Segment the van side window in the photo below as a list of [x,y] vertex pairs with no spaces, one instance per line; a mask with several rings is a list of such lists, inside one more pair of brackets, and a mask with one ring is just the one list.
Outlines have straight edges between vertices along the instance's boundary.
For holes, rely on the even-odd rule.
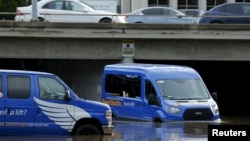
[[122,75],[114,74],[116,75],[111,74],[107,74],[105,80],[105,89],[106,93],[115,96],[122,96],[135,98],[139,98],[141,94],[140,88],[141,86],[141,77],[137,75]]
[[145,91],[146,99],[148,99],[148,95],[150,94],[154,94],[156,97],[156,93],[155,89],[152,84],[149,80],[146,80],[145,83]]
[[39,77],[39,86],[40,98],[43,99],[56,99],[63,100],[64,98],[65,93],[65,89],[56,79],[47,77]]
[[26,76],[8,76],[7,79],[7,97],[10,98],[28,98],[30,96],[31,90],[31,82],[30,77]]

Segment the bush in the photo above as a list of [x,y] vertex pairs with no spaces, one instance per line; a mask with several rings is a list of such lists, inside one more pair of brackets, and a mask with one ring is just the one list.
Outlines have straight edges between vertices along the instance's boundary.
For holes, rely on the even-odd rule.
[[[26,6],[31,4],[32,0],[0,0],[0,20],[13,20],[15,16],[16,11],[16,7],[21,6]],[[5,14],[8,13],[10,14]]]

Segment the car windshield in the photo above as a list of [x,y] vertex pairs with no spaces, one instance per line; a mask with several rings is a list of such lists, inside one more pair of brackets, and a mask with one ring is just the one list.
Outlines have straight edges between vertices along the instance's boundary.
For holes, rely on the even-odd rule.
[[89,9],[96,10],[96,9],[82,0],[78,1],[82,3],[85,5],[85,6],[89,8]]
[[209,97],[208,93],[202,81],[198,79],[175,79],[173,80],[157,80],[157,84],[161,92],[162,96],[166,99],[179,100],[183,100],[208,99]]
[[[185,14],[175,9],[166,8],[162,8],[156,7],[158,8],[151,8],[145,9],[141,11],[144,15],[146,15],[153,16],[151,15],[158,16],[185,16]],[[136,11],[135,13],[137,13]]]
[[176,15],[179,16],[177,15],[181,16],[185,16],[186,14],[180,11],[173,9],[173,10],[172,14],[173,12],[176,17]]
[[200,12],[198,11],[186,11],[185,13],[188,15],[198,16]]

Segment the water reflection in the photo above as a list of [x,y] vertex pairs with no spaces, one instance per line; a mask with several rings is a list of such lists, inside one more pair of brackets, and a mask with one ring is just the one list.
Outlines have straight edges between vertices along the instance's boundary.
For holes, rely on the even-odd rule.
[[113,141],[132,141],[130,140],[137,141],[174,141],[187,140],[198,141],[207,140],[207,125],[206,123],[198,122],[194,123],[182,122],[170,122],[159,124],[140,122],[116,122],[115,125],[115,129],[113,139]]
[[[204,122],[168,122],[160,124],[157,124],[149,122],[134,122],[114,121],[114,134],[111,136],[75,136],[71,137],[67,136],[0,136],[0,141],[51,141],[49,140],[58,141],[207,141],[207,124],[218,124],[220,123]],[[249,118],[237,117],[229,117],[225,118],[222,118],[222,122],[219,124],[249,124],[250,122]]]
[[173,122],[158,124],[153,123],[149,122],[125,122],[119,121],[121,122],[114,122],[114,134],[111,136],[75,136],[71,137],[65,136],[11,136],[0,137],[0,141],[46,141],[50,140],[57,141],[183,141],[181,140],[189,141],[187,140],[194,141],[203,141],[207,140],[207,124],[201,122],[197,123],[179,122]]

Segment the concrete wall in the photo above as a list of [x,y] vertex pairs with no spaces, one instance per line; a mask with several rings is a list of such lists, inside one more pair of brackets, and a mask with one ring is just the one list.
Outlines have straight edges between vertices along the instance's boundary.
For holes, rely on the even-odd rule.
[[44,71],[51,72],[58,75],[61,78],[71,87],[74,92],[76,92],[79,97],[92,100],[101,101],[101,78],[103,70],[103,69],[106,64],[118,63],[122,60],[108,60],[104,61],[88,60],[40,60],[40,71]]
[[[107,60],[122,60],[122,39],[117,39],[109,40],[111,39],[102,40],[98,39],[94,40],[84,39],[59,39],[51,38],[53,39],[43,38],[35,38],[31,40],[28,38],[0,38],[1,45],[0,50],[0,58],[22,58],[29,59],[68,59]],[[134,56],[132,56],[133,59],[154,60],[210,60],[233,61],[250,61],[250,47],[249,49],[250,40],[208,40],[202,39],[198,40],[182,39],[183,40],[175,39],[133,39],[134,47]]]

